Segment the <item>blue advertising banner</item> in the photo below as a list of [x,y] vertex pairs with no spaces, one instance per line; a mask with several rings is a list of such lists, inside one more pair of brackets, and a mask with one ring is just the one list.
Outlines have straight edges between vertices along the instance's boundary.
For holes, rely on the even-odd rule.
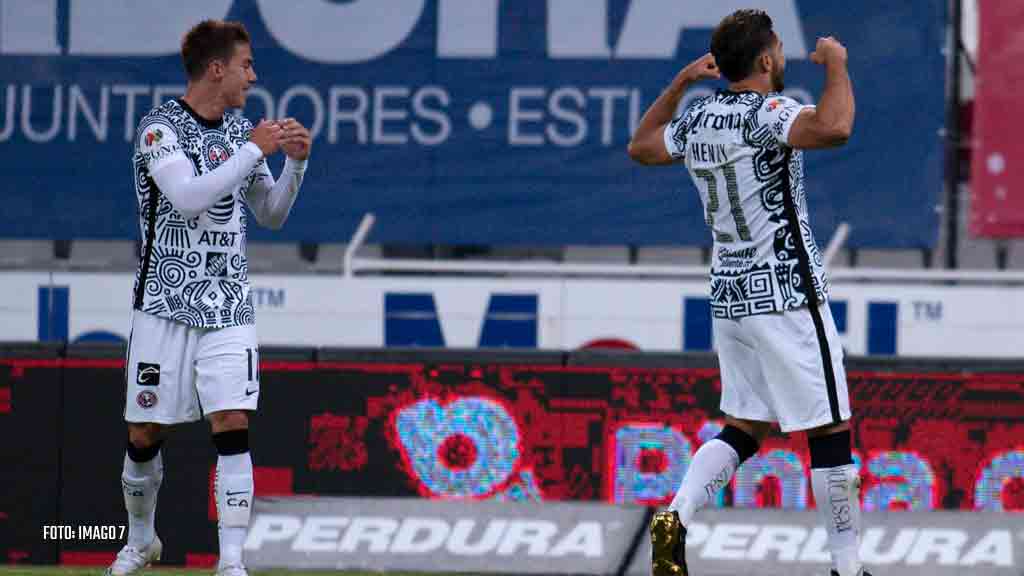
[[[818,238],[825,239],[840,221],[850,222],[852,246],[921,247],[935,245],[941,188],[945,1],[919,0],[895,3],[843,3],[802,0],[356,0],[184,0],[176,2],[5,0],[0,6],[0,145],[6,167],[0,237],[135,237],[138,233],[130,162],[132,135],[146,110],[185,91],[178,44],[187,28],[203,18],[241,19],[252,33],[258,79],[243,112],[251,118],[294,116],[311,128],[315,141],[306,183],[288,223],[280,233],[253,231],[257,238],[345,242],[365,212],[376,212],[379,221],[370,241],[397,243],[503,244],[710,244],[697,195],[682,166],[646,170],[630,162],[624,149],[644,110],[681,67],[708,50],[711,29],[727,14],[740,7],[761,6],[772,15],[787,58],[786,93],[806,103],[817,100],[824,71],[807,58],[819,36],[834,35],[847,45],[857,98],[856,134],[844,149],[807,154],[807,191]],[[685,102],[723,85],[711,83],[692,90]]]

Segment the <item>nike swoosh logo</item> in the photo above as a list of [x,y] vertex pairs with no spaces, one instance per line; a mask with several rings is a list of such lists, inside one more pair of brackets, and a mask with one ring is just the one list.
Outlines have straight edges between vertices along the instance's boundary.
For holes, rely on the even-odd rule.
[[258,389],[254,390],[245,389],[245,392],[246,396],[250,396],[258,392]]
[[228,496],[233,496],[243,494],[247,494],[250,492],[248,491],[239,491],[235,492],[227,491],[226,494]]

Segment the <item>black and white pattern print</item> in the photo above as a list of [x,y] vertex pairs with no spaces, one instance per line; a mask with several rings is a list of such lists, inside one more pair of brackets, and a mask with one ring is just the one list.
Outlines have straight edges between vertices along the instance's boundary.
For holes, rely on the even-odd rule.
[[[775,94],[720,92],[698,100],[667,126],[664,141],[674,160],[685,162],[705,207],[705,221],[712,227],[713,251],[710,292],[712,315],[718,318],[734,318],[797,308],[808,304],[807,290],[812,289],[817,302],[827,299],[829,283],[809,222],[803,180],[803,161],[801,153],[790,148],[784,141],[790,127],[803,106],[791,99]],[[814,285],[808,288],[804,279],[810,277]]]
[[222,198],[204,214],[186,220],[160,191],[150,175],[151,167],[181,152],[189,160],[196,176],[208,173],[227,161],[248,139],[253,126],[244,117],[227,113],[216,127],[197,119],[178,101],[170,101],[154,109],[141,120],[136,137],[133,164],[143,246],[142,258],[136,274],[135,307],[145,312],[196,327],[220,327],[254,324],[254,312],[248,280],[245,236],[246,232],[245,195],[248,189],[261,176],[255,172],[236,189]]

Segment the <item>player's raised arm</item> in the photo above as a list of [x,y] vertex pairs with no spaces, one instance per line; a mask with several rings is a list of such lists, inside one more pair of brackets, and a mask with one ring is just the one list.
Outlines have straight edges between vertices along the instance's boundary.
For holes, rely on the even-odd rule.
[[680,71],[671,83],[645,113],[628,147],[628,154],[636,162],[647,165],[659,165],[673,163],[673,158],[665,143],[664,132],[673,117],[681,99],[690,85],[704,79],[715,79],[721,76],[712,54],[706,54]]
[[280,229],[286,220],[295,201],[303,179],[311,146],[311,137],[307,129],[294,119],[288,118],[278,122],[281,129],[279,141],[287,159],[279,179],[275,181],[265,161],[257,166],[257,176],[247,191],[247,201],[256,219],[261,225],[273,229]]
[[825,67],[825,88],[816,107],[804,109],[794,122],[789,134],[788,144],[794,148],[803,149],[826,148],[840,146],[847,142],[852,133],[855,114],[855,105],[852,85],[847,68],[847,52],[845,47],[832,37],[818,39],[816,49],[810,56],[812,61]]
[[[275,123],[262,122],[253,131],[250,141],[238,149],[237,153],[215,169],[200,176],[196,176],[191,162],[177,146],[173,129],[169,126],[158,125],[149,127],[141,133],[143,154],[150,154],[149,167],[152,177],[161,191],[184,218],[189,219],[204,213],[248,177],[261,159],[277,150],[279,145],[278,140],[281,130]],[[158,138],[149,135],[160,129],[162,136]]]

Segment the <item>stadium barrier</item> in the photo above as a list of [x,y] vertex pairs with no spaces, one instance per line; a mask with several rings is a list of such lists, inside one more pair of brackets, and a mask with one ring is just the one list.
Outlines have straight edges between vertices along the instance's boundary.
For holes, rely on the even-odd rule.
[[[440,502],[426,500],[294,497],[257,499],[253,522],[244,548],[248,566],[259,569],[356,570],[504,574],[625,574],[643,576],[650,574],[650,549],[645,530],[649,519],[644,508],[574,503],[521,504]],[[867,512],[860,556],[872,567],[888,575],[1019,575],[1014,561],[1024,550],[1024,516],[993,513],[934,512]],[[693,574],[741,576],[818,576],[826,572],[830,561],[824,529],[813,511],[766,510],[753,514],[740,510],[715,510],[701,513],[687,531],[688,565]]]
[[[864,512],[860,556],[874,574],[897,576],[1019,575],[1021,558],[1024,553],[1024,517],[1000,513],[931,511],[927,512]],[[740,510],[712,510],[701,512],[687,532],[687,564],[693,574],[712,576],[820,576],[828,572],[829,563],[825,532],[815,512],[786,510],[761,510],[754,514]],[[646,539],[633,557],[628,576],[646,576],[650,574],[650,546]]]
[[[585,351],[573,353],[394,349],[265,349],[261,351],[261,405],[251,427],[257,491],[263,498],[319,495],[364,498],[368,517],[381,499],[399,497],[458,500],[457,509],[468,514],[467,500],[528,503],[601,502],[626,508],[669,500],[695,449],[721,428],[715,356]],[[855,457],[864,477],[863,506],[889,528],[875,545],[879,555],[912,566],[949,566],[999,567],[1021,542],[1016,517],[1003,511],[1024,509],[1024,363],[980,360],[871,359],[848,358],[852,404],[856,413]],[[9,562],[96,564],[107,562],[122,543],[117,533],[125,522],[119,479],[125,438],[122,347],[92,345],[52,346],[34,344],[0,346],[0,486],[0,555]],[[157,530],[166,536],[165,560],[173,564],[210,565],[216,549],[215,507],[211,491],[216,456],[205,424],[178,429],[164,447],[165,475],[157,517]],[[778,507],[782,516],[744,514],[737,521],[754,526],[811,526],[814,518],[798,514],[812,506],[806,445],[800,436],[769,438],[712,506],[716,510]],[[814,533],[760,528],[721,533],[725,545],[701,544],[699,555],[717,561],[755,542],[764,531],[799,548],[798,561],[815,538]],[[943,532],[942,516],[913,516],[887,512],[939,510],[960,510],[959,533]],[[1009,553],[1002,533],[970,533],[972,523],[1011,532]],[[929,551],[955,548],[956,554]]]
[[[326,347],[427,347],[571,350],[609,344],[656,352],[707,352],[714,347],[706,269],[527,264],[428,262],[414,270],[380,269],[384,276],[254,275],[251,294],[263,345]],[[999,281],[982,272],[871,272],[835,270],[829,302],[844,349],[851,355],[893,356],[1023,358],[1018,336],[1024,329],[1024,274],[1003,272]],[[128,300],[135,274],[62,271],[0,272],[0,341],[124,341],[129,333]]]
[[395,499],[289,497],[273,499],[258,499],[244,553],[248,566],[259,569],[350,570],[519,574],[617,574],[624,559],[631,555],[634,535],[644,530],[645,510],[639,507],[626,508],[589,503],[510,504],[499,502],[464,503],[440,501]]

